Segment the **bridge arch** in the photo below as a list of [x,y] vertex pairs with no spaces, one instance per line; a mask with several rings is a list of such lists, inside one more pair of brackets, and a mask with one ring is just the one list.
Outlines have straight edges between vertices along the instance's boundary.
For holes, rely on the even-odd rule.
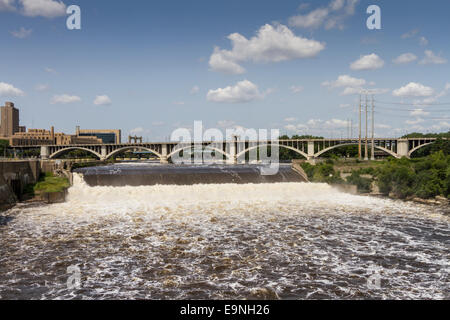
[[433,142],[429,142],[421,145],[414,148],[408,152],[408,156],[411,157],[412,154],[422,148],[430,145],[435,143],[437,141],[431,141]]
[[55,152],[49,156],[49,159],[54,159],[60,155],[66,152],[74,150],[80,150],[88,152],[94,155],[100,159],[101,159],[101,155],[98,153],[90,149],[82,147],[68,147],[59,150]]
[[252,150],[256,149],[260,147],[274,146],[276,147],[277,146],[281,148],[283,148],[291,150],[301,155],[307,159],[308,159],[308,155],[304,152],[295,148],[288,146],[277,144],[262,144],[254,146],[253,146],[242,151],[237,154],[236,156],[238,159],[244,155]]
[[150,148],[139,146],[126,146],[113,151],[106,156],[106,159],[109,159],[114,156],[124,151],[130,150],[133,149],[140,149],[148,151],[154,154],[160,158],[161,160],[162,156],[162,155],[154,150]]
[[[178,149],[174,150],[169,154],[167,155],[167,159],[173,158],[172,157],[172,156],[182,151],[190,149],[192,150],[195,147],[192,145]],[[204,149],[208,149],[219,153],[226,157],[226,159],[229,159],[230,157],[231,156],[222,150],[214,147],[208,146],[203,146]]]
[[[358,143],[348,143],[344,144],[341,144],[330,147],[318,152],[313,156],[316,158],[320,157],[322,155],[327,152],[340,147],[347,146],[351,146],[358,145]],[[375,144],[375,149],[377,149],[383,151],[396,158],[399,158],[398,154],[390,150],[380,146],[376,146]]]

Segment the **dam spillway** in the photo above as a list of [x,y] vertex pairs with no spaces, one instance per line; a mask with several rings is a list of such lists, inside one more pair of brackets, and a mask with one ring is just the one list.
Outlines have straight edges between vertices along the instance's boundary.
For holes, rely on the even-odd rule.
[[137,186],[160,185],[184,185],[207,184],[252,184],[275,183],[300,182],[306,182],[304,178],[298,173],[292,169],[290,165],[281,165],[276,173],[272,175],[263,175],[264,167],[260,165],[199,165],[195,166],[191,165],[162,165],[150,163],[127,163],[96,167],[82,168],[74,170],[75,173],[82,174],[86,183],[90,186]]

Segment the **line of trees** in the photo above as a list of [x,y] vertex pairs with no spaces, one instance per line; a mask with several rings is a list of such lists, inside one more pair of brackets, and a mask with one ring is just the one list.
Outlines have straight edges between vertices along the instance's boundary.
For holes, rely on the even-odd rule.
[[333,184],[347,184],[356,185],[360,193],[368,193],[372,191],[372,186],[374,181],[378,186],[380,193],[396,198],[403,199],[416,197],[424,199],[429,199],[438,196],[446,197],[450,199],[450,154],[445,154],[443,150],[439,151],[425,157],[417,159],[399,159],[391,158],[382,162],[374,163],[372,167],[361,168],[356,170],[352,170],[351,175],[344,180],[335,168],[333,160],[329,159],[324,162],[314,166],[306,162],[301,165],[307,174],[310,181]]

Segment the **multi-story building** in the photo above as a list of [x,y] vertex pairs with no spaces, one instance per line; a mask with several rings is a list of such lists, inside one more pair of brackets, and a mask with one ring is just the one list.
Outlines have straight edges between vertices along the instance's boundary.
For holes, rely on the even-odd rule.
[[19,124],[19,110],[14,107],[14,103],[10,102],[6,102],[5,105],[1,107],[1,116],[0,135],[6,137],[11,136],[20,131]]
[[96,137],[100,139],[106,144],[120,144],[121,142],[121,130],[98,130],[80,129],[80,127],[76,127],[76,136],[81,137]]

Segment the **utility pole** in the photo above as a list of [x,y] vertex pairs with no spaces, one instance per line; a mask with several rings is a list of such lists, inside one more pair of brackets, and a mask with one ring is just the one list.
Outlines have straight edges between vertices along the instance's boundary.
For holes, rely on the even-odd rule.
[[353,139],[353,119],[350,119],[350,139],[354,140]]
[[375,159],[375,148],[374,131],[374,107],[375,109],[374,100],[374,95],[372,95],[372,138],[371,155],[371,160],[374,161]]
[[350,123],[350,119],[347,119],[347,139],[350,139],[350,135],[351,137],[350,133],[351,129],[350,130],[351,125]]
[[365,155],[364,160],[367,161],[368,161],[368,97],[366,92],[365,101],[365,138]]
[[362,158],[362,150],[361,131],[362,133],[361,126],[361,102],[362,98],[360,93],[359,100],[359,136],[358,153],[358,157],[360,161]]

